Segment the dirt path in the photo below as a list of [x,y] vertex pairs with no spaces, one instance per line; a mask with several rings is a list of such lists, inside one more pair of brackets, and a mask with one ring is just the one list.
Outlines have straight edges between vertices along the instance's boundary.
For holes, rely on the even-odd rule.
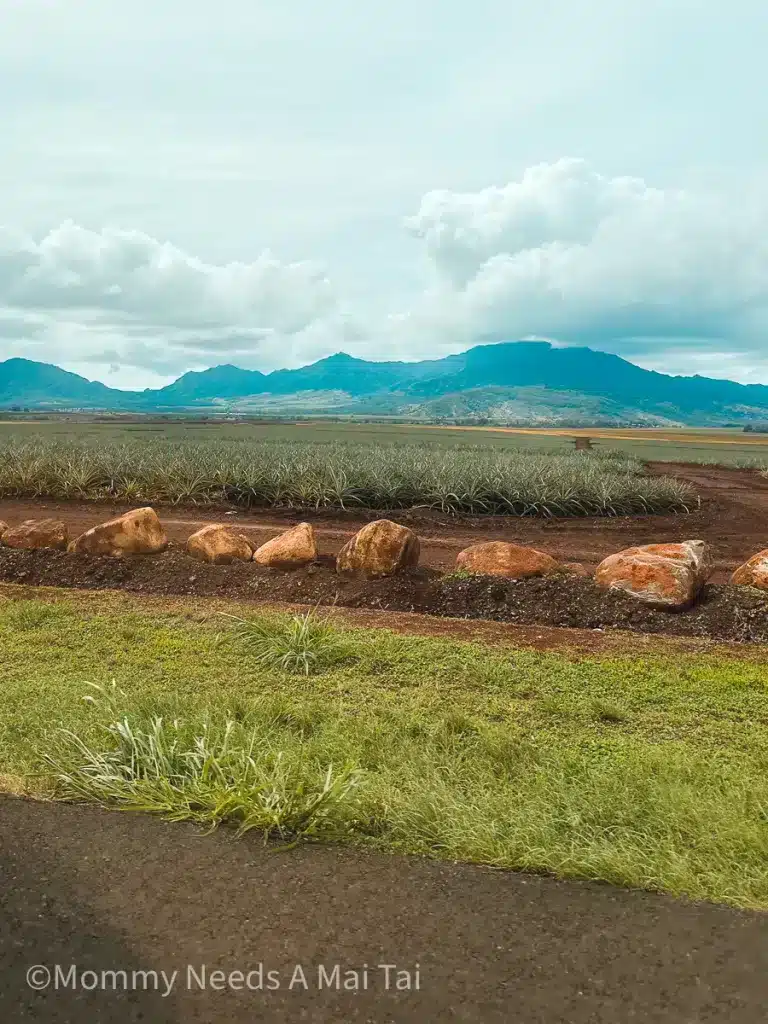
[[[280,852],[265,849],[256,838],[235,841],[224,831],[204,838],[189,827],[84,807],[36,803],[0,797],[0,1019],[55,1022],[252,1024],[256,1021],[389,1024],[464,1022],[474,1024],[618,1024],[624,1022],[753,1024],[763,1019],[768,998],[768,916],[584,883],[570,883],[479,868],[317,847]],[[32,992],[25,975],[34,964],[54,971],[58,963],[66,974],[74,964],[82,987]],[[319,987],[321,964],[330,978],[337,963],[343,971],[368,971],[368,989],[355,992]],[[227,983],[229,973],[256,971],[277,971],[275,990],[249,990],[237,974]],[[410,972],[411,991],[389,988],[380,963]],[[133,982],[133,971],[178,972],[168,997],[162,976],[142,992],[142,974]],[[104,977],[107,989],[83,990],[107,970],[128,974]],[[203,964],[209,980],[201,987]]]
[[[445,570],[454,566],[457,552],[477,541],[499,539],[537,546],[564,561],[578,561],[592,568],[609,554],[634,544],[680,540],[695,537],[707,540],[714,546],[716,566],[713,582],[725,582],[734,568],[768,543],[768,480],[751,471],[672,463],[650,463],[647,471],[655,475],[671,474],[690,483],[702,498],[702,507],[688,515],[546,519],[492,516],[486,517],[452,517],[426,510],[387,513],[388,517],[412,526],[422,541],[422,565]],[[309,510],[293,513],[262,510],[227,515],[225,510],[158,508],[172,540],[182,542],[199,526],[213,521],[234,524],[261,544],[294,523],[307,519],[316,527],[321,555],[334,556],[347,539],[375,514],[313,512]],[[12,524],[47,514],[65,519],[73,536],[112,515],[126,511],[129,506],[80,502],[63,503],[1,500],[0,519]]]

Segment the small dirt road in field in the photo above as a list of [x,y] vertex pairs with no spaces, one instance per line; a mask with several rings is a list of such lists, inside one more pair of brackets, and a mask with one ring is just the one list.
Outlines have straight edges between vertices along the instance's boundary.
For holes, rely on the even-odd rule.
[[[470,544],[485,540],[505,540],[539,547],[561,560],[581,562],[592,568],[608,555],[631,545],[696,538],[706,539],[713,545],[717,562],[713,582],[725,582],[735,567],[768,544],[768,480],[751,471],[661,462],[647,465],[650,475],[672,475],[690,484],[701,497],[702,507],[686,515],[659,516],[558,518],[550,519],[491,516],[453,517],[427,510],[388,512],[382,514],[412,527],[422,540],[422,565],[443,570],[454,567],[457,553]],[[332,513],[308,510],[292,512],[265,510],[227,514],[225,510],[157,506],[172,542],[183,542],[197,528],[210,522],[225,522],[237,527],[260,544],[300,521],[311,521],[317,532],[321,556],[334,556],[358,528],[383,513]],[[108,503],[29,501],[0,500],[0,519],[14,525],[29,517],[56,516],[67,522],[71,537],[132,506]]]
[[[651,1024],[753,1024],[764,1019],[768,998],[768,915],[675,901],[670,898],[587,883],[570,883],[474,867],[311,846],[283,852],[267,849],[253,836],[236,842],[228,832],[202,836],[192,828],[136,815],[0,797],[0,1020],[10,1021],[219,1024],[308,1021],[320,1024],[418,1024],[458,1022],[469,1024]],[[360,975],[360,991],[336,990],[335,966]],[[41,987],[59,964],[59,983],[34,992],[26,978]],[[397,971],[409,971],[411,990],[396,990]],[[257,991],[258,974],[244,977],[262,964],[265,989]],[[366,964],[369,987],[361,988]]]

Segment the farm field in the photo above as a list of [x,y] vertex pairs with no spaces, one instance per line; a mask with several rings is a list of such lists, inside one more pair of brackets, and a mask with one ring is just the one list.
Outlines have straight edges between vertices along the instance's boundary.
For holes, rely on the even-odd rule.
[[91,441],[106,443],[158,439],[179,442],[241,441],[337,442],[370,445],[424,445],[432,447],[479,446],[504,449],[565,452],[573,451],[573,437],[593,437],[597,451],[616,450],[641,460],[703,463],[768,467],[768,434],[748,434],[736,429],[649,428],[513,428],[434,426],[421,424],[337,422],[321,420],[292,423],[207,423],[190,421],[161,423],[150,419],[105,423],[83,418],[65,420],[50,418],[34,420],[0,420],[0,442],[37,438]]
[[685,485],[665,476],[644,474],[642,463],[622,453],[541,452],[476,446],[439,448],[413,445],[372,445],[331,442],[240,441],[174,442],[167,440],[119,443],[52,439],[9,442],[0,446],[0,496],[23,498],[126,500],[145,503],[219,505],[242,508],[405,510],[419,508],[470,514],[601,516],[689,510],[696,498]]
[[[449,572],[455,567],[457,553],[476,542],[500,540],[536,547],[562,562],[578,562],[590,570],[610,554],[632,545],[679,541],[697,536],[712,546],[714,565],[713,583],[726,583],[734,569],[768,542],[768,479],[753,471],[654,462],[644,469],[651,483],[655,476],[674,474],[676,486],[684,487],[690,512],[617,515],[504,515],[467,512],[455,513],[448,508],[422,506],[381,511],[350,503],[350,507],[244,507],[237,505],[205,506],[189,498],[173,505],[161,502],[158,507],[171,544],[182,548],[189,534],[209,523],[233,524],[257,546],[302,520],[312,522],[321,558],[330,566],[337,553],[361,526],[383,513],[417,531],[421,544],[421,565],[430,570]],[[131,501],[98,494],[99,500],[78,497],[79,479],[70,480],[69,499],[0,496],[0,520],[13,525],[29,519],[52,516],[65,522],[72,537],[151,498],[151,493],[139,494]],[[18,572],[39,569],[21,569],[12,561],[19,554],[0,548],[0,578],[15,579]],[[32,466],[27,495],[40,489],[41,478]],[[55,585],[58,568],[39,566]],[[100,571],[104,585],[109,585],[111,570]],[[582,455],[567,457],[569,463],[584,461]],[[186,576],[178,577],[187,592]]]

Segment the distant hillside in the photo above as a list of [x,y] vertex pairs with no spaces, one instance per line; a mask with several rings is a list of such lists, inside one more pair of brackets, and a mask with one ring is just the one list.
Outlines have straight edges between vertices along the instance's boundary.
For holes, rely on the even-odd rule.
[[485,422],[491,424],[520,425],[554,425],[577,426],[623,424],[627,425],[668,426],[676,422],[667,416],[647,412],[639,408],[626,405],[607,397],[587,395],[582,392],[549,389],[544,387],[514,387],[492,386],[455,392],[408,406],[404,406],[402,411],[418,419]]
[[191,371],[186,373],[171,384],[155,391],[147,389],[143,394],[160,404],[194,404],[202,400],[235,398],[262,392],[267,378],[262,372],[245,370],[228,364],[219,366],[203,371]]
[[89,381],[79,375],[65,371],[53,365],[17,358],[13,358],[0,363],[0,407],[7,408],[15,404],[38,408],[70,408],[77,407],[111,409],[134,407],[136,396],[132,393],[111,389],[101,383]]
[[206,371],[187,373],[172,384],[156,392],[158,400],[175,400],[182,398],[199,402],[226,397],[244,397],[256,395],[291,395],[303,392],[330,391],[341,391],[355,398],[407,386],[426,372],[431,363],[370,362],[339,353],[298,369],[274,371],[266,375],[256,371],[245,371],[232,366],[218,366]]
[[50,365],[15,358],[0,363],[0,408],[21,407],[32,409],[83,409],[113,411],[218,411],[278,413],[282,407],[294,414],[304,411],[408,416],[419,419],[486,419],[493,422],[678,424],[710,426],[768,421],[768,386],[743,384],[695,376],[672,376],[645,370],[619,357],[586,348],[557,348],[545,342],[511,342],[474,347],[466,352],[441,359],[416,362],[371,362],[340,353],[295,370],[279,370],[266,374],[227,365],[187,373],[165,388],[140,392],[118,391]]

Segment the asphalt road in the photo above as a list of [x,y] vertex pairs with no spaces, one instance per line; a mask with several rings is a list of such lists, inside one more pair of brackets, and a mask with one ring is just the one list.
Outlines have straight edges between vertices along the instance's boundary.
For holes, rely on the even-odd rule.
[[392,1024],[466,1022],[510,1024],[751,1023],[768,1020],[768,916],[591,884],[568,883],[474,867],[311,847],[281,853],[265,848],[256,837],[236,841],[226,832],[203,837],[190,827],[87,807],[41,804],[0,797],[0,1021],[117,1022],[235,1024],[258,1021]]

